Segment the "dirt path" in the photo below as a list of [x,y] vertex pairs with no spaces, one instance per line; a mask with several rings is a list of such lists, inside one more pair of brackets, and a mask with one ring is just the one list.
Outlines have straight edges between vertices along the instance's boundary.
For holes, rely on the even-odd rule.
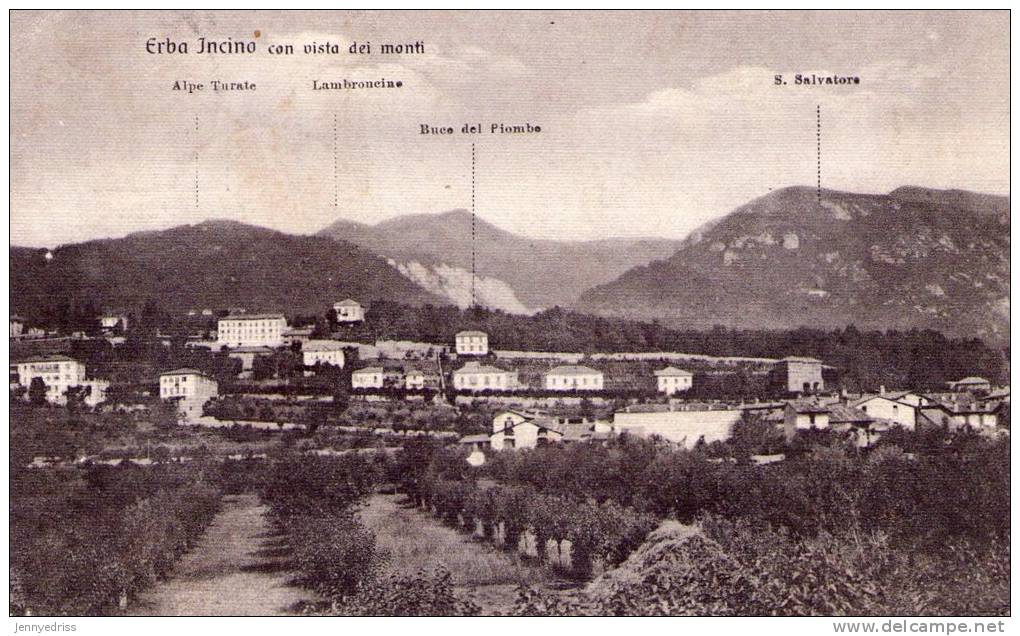
[[224,497],[222,509],[193,550],[186,554],[174,570],[170,579],[145,592],[128,609],[127,614],[155,616],[210,616],[285,615],[296,602],[316,600],[311,592],[287,583],[294,573],[287,571],[286,559],[287,547],[284,538],[273,534],[265,517],[266,508],[254,495]]
[[422,569],[433,570],[441,566],[450,572],[457,591],[482,606],[486,615],[507,612],[515,604],[517,584],[526,584],[540,589],[557,590],[573,586],[551,575],[547,569],[525,563],[511,553],[496,549],[490,543],[472,539],[466,534],[443,524],[431,515],[405,504],[403,496],[378,494],[372,496],[359,514],[366,526],[376,534],[377,545],[390,553],[389,570],[394,573],[412,575]]

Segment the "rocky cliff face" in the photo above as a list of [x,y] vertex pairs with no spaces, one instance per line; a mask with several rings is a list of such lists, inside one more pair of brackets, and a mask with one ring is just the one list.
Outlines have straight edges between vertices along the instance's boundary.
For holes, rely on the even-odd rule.
[[681,243],[664,239],[611,239],[595,241],[558,241],[530,239],[505,231],[477,217],[472,225],[471,214],[463,209],[444,213],[403,216],[373,226],[340,220],[318,234],[353,243],[387,258],[415,282],[461,306],[470,303],[472,249],[478,276],[475,287],[476,297],[480,305],[513,313],[533,313],[539,309],[572,304],[589,288],[612,280],[632,267],[670,256]]
[[814,189],[794,187],[773,192],[747,204],[689,238],[671,258],[628,271],[616,280],[588,291],[575,306],[581,310],[633,318],[658,319],[671,326],[706,328],[715,324],[751,328],[856,325],[860,328],[892,329],[933,328],[956,336],[978,336],[993,342],[1006,342],[1009,336],[1009,198],[958,191],[942,191],[911,187],[876,196],[823,190],[819,199]]

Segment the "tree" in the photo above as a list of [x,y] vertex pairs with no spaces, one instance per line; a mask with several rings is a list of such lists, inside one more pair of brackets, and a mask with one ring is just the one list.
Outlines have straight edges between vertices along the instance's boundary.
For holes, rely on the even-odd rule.
[[37,377],[32,378],[28,391],[29,399],[30,403],[36,406],[40,406],[46,403],[47,388],[42,378],[37,376]]
[[67,409],[71,412],[76,412],[82,409],[85,405],[86,398],[91,395],[92,386],[70,386],[65,392]]

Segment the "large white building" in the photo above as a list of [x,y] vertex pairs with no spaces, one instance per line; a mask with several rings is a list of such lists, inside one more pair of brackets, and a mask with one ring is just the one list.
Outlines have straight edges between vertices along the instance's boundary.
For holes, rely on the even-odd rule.
[[235,347],[252,346],[281,347],[284,343],[284,333],[287,327],[286,320],[282,314],[239,314],[222,318],[218,320],[217,343],[221,346]]
[[303,344],[302,348],[303,364],[307,367],[311,367],[317,364],[337,366],[339,369],[344,367],[345,359],[342,342],[331,340],[312,340]]
[[457,355],[485,355],[489,352],[488,345],[488,337],[485,332],[472,330],[458,332],[455,336],[455,347]]
[[482,364],[476,361],[469,361],[461,368],[453,372],[453,385],[455,390],[472,391],[483,391],[488,390],[501,391],[517,389],[518,381],[517,373]]
[[726,410],[699,410],[695,411],[667,410],[644,411],[635,409],[630,411],[619,411],[614,414],[613,429],[618,434],[625,433],[645,438],[657,436],[687,448],[693,448],[701,439],[706,443],[728,439],[731,435],[733,426],[742,417],[742,412],[734,409]]
[[333,308],[336,315],[336,319],[338,323],[352,323],[364,321],[365,317],[365,311],[361,304],[352,299],[347,299],[333,304]]
[[689,390],[692,386],[693,376],[691,372],[670,366],[666,368],[655,371],[658,392],[670,395]]
[[602,372],[582,365],[562,365],[553,368],[546,373],[544,382],[546,390],[561,391],[589,390],[591,391],[602,390],[604,385],[604,376]]
[[[45,355],[30,358],[10,364],[10,385],[19,386],[29,389],[34,378],[41,378],[46,388],[46,400],[51,403],[60,404],[66,403],[66,391],[71,387],[87,385],[85,364],[65,355]],[[26,399],[30,396],[26,390]]]
[[183,368],[165,372],[160,375],[160,398],[164,400],[171,400],[176,402],[180,413],[189,419],[201,416],[203,407],[207,401],[218,396],[218,384],[216,380],[198,370]]

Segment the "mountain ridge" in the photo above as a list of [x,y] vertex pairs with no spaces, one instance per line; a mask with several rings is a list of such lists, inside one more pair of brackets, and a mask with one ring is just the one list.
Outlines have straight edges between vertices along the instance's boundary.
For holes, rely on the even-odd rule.
[[959,191],[945,191],[909,186],[884,194],[858,194],[796,186],[777,190],[744,204],[690,238],[672,257],[630,270],[612,282],[592,288],[572,307],[580,311],[627,318],[660,320],[669,327],[709,328],[716,324],[742,328],[786,328],[805,325],[838,327],[850,324],[868,328],[932,328],[952,335],[977,336],[996,342],[1008,341],[1009,277],[1009,198]]
[[[530,238],[511,233],[461,208],[435,214],[410,214],[370,225],[340,218],[316,234],[349,241],[385,257],[409,270],[417,271],[419,278],[442,279],[444,294],[462,306],[471,295],[462,282],[469,280],[473,260],[478,280],[484,280],[491,290],[481,289],[480,304],[517,313],[571,303],[593,285],[609,281],[632,266],[670,255],[681,242],[669,239],[631,238],[584,240],[558,240]],[[460,286],[453,286],[454,279],[462,281]]]
[[397,297],[409,304],[441,304],[445,301],[414,284],[381,258],[354,245],[320,237],[293,235],[240,222],[215,220],[161,230],[134,233],[121,238],[95,240],[53,248],[10,248],[12,310],[29,319],[58,314],[70,307],[105,309],[139,307],[151,300],[170,312],[201,308],[246,307],[251,310],[322,315],[333,302],[349,296],[366,302]]

